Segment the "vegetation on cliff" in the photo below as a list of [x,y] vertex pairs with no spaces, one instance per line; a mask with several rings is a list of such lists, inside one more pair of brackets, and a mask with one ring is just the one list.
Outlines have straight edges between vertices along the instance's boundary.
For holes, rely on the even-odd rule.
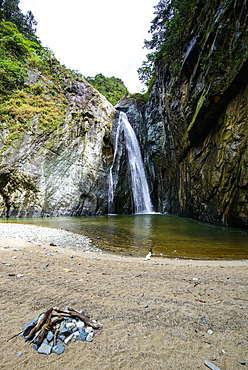
[[128,93],[128,91],[122,80],[118,78],[111,76],[113,77],[106,77],[102,74],[98,74],[94,77],[86,77],[85,79],[95,88],[102,94],[114,105],[122,98],[126,96]]
[[[4,151],[24,132],[28,130],[35,120],[37,124],[37,129],[46,132],[52,132],[60,125],[65,117],[68,106],[68,102],[65,97],[69,85],[76,81],[82,81],[83,77],[80,73],[71,70],[59,63],[50,49],[44,48],[35,33],[36,22],[31,10],[24,16],[19,8],[19,0],[0,0],[0,123],[1,130],[4,134],[4,144],[0,149],[0,154]],[[91,85],[97,89],[113,104],[128,93],[127,89],[121,80],[114,77],[108,78],[101,74],[87,78]]]
[[[59,63],[50,49],[44,48],[35,33],[36,22],[31,11],[24,16],[18,6],[20,0],[1,0],[0,5],[0,127],[2,133],[0,137],[1,141],[0,154],[4,151],[25,132],[33,128],[34,121],[38,132],[53,132],[61,126],[68,111],[69,103],[66,98],[67,90],[73,87],[74,81],[83,81],[83,76],[79,73],[71,70]],[[107,78],[100,74],[93,78],[88,78],[91,84],[96,88],[113,104],[126,94],[127,90],[122,81],[116,77]]]
[[39,40],[35,34],[36,30],[35,25],[36,27],[37,23],[32,12],[28,11],[26,15],[22,13],[19,7],[19,0],[0,0],[0,20],[3,20],[14,23],[17,27],[20,33],[28,40],[35,41],[39,43]]
[[17,139],[23,131],[27,130],[30,122],[34,117],[38,118],[38,128],[51,130],[60,122],[65,114],[65,102],[63,92],[59,84],[63,72],[68,75],[68,71],[59,64],[50,50],[44,48],[39,44],[24,37],[19,31],[16,25],[3,19],[0,23],[0,50],[1,54],[0,69],[0,124],[2,132],[7,130],[8,134],[1,151],[6,150],[13,140]]
[[[140,80],[149,86],[153,85],[155,78],[155,70],[158,65],[162,63],[167,63],[173,68],[178,70],[190,47],[198,48],[200,50],[209,47],[215,36],[214,32],[220,34],[225,47],[220,52],[220,44],[212,50],[212,55],[214,59],[212,64],[216,67],[218,63],[224,74],[228,62],[232,59],[231,48],[235,42],[236,50],[240,50],[240,58],[235,57],[234,62],[240,64],[242,61],[242,51],[245,51],[245,45],[242,45],[242,39],[241,34],[246,32],[245,24],[238,16],[240,9],[244,7],[244,17],[247,13],[247,6],[246,2],[233,0],[225,1],[214,0],[210,2],[206,2],[201,0],[160,0],[157,6],[155,6],[155,17],[151,23],[150,32],[152,36],[151,40],[145,40],[145,47],[151,51],[142,65],[138,70]],[[240,25],[234,40],[233,38],[235,22],[237,29]],[[246,34],[246,42],[248,42],[247,33]]]

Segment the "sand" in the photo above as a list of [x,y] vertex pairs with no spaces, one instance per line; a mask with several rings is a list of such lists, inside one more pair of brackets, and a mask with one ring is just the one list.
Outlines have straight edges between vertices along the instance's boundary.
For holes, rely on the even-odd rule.
[[[87,252],[59,246],[52,246],[35,241],[26,241],[22,238],[14,238],[10,236],[0,237],[0,274],[1,296],[0,300],[1,318],[0,346],[1,350],[0,365],[1,370],[24,369],[74,370],[91,369],[135,369],[139,370],[162,369],[184,370],[189,369],[207,369],[204,360],[210,361],[223,370],[248,368],[247,306],[248,300],[248,261],[197,261],[166,259],[123,257],[100,252]],[[60,355],[52,354],[48,356],[38,353],[19,336],[8,341],[11,336],[21,331],[23,325],[51,307],[65,308],[67,305],[79,310],[83,309],[92,318],[103,324],[103,328],[94,338],[93,342],[76,342],[68,344],[64,353]]]

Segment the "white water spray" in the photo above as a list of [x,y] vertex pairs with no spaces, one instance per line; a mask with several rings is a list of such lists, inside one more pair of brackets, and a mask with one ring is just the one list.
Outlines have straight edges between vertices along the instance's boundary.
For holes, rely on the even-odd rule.
[[127,117],[124,112],[120,112],[117,130],[115,140],[115,149],[114,154],[113,163],[110,169],[109,184],[109,213],[112,213],[113,208],[114,194],[115,188],[113,178],[113,169],[115,166],[115,171],[119,172],[120,166],[119,143],[120,135],[123,133],[126,148],[128,156],[128,160],[130,169],[131,177],[131,182],[134,205],[135,209],[135,213],[140,213],[144,214],[153,212],[153,209],[149,193],[148,183],[146,178],[139,144],[137,138],[133,129],[129,122]]

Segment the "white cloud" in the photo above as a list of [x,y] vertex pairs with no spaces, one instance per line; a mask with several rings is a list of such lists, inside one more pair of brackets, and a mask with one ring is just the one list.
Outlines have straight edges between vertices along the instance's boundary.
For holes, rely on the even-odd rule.
[[32,11],[38,23],[37,33],[43,45],[49,47],[60,61],[68,67],[78,71],[86,76],[94,76],[99,72],[108,77],[114,76],[122,79],[130,92],[137,92],[137,86],[141,86],[138,77],[137,70],[141,65],[148,51],[143,49],[144,39],[149,38],[148,30],[153,17],[154,7],[159,0],[128,0],[119,3],[113,0],[99,0],[91,1],[73,0],[67,2],[56,0],[21,0],[19,6],[25,14],[28,9]]

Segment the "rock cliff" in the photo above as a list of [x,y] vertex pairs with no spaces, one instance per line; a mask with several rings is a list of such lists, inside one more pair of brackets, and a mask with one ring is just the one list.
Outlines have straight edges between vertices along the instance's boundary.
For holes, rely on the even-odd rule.
[[[26,84],[26,92],[28,85],[30,93],[25,95],[23,100],[14,99],[11,123],[16,120],[16,124],[20,123],[23,117],[18,116],[18,109],[22,108],[25,117],[25,109],[30,110],[32,106],[34,111],[29,119],[24,118],[22,124],[25,128],[12,142],[13,133],[13,126],[8,125],[8,121],[11,111],[6,116],[2,115],[1,124],[3,128],[0,134],[1,165],[0,174],[0,216],[24,216],[28,217],[39,216],[62,216],[67,215],[74,216],[107,213],[108,183],[107,177],[112,156],[112,147],[110,135],[112,123],[114,116],[114,108],[100,93],[93,88],[83,79],[74,78],[54,60],[53,65],[60,80],[56,82],[36,69],[29,69]],[[48,116],[48,122],[41,124],[42,113]],[[30,103],[30,97],[36,90],[36,98]]]
[[[248,154],[247,150],[248,108],[248,77],[247,12],[247,1],[220,1],[215,7],[208,3],[203,3],[200,13],[196,15],[195,28],[188,37],[183,56],[180,61],[172,59],[169,63],[162,60],[157,64],[156,77],[147,106],[139,108],[130,101],[125,100],[119,103],[119,109],[125,110],[136,131],[143,149],[143,154],[154,206],[158,212],[167,212],[208,222],[244,228],[248,228],[248,173],[247,166]],[[143,117],[142,123],[139,116]]]
[[[247,150],[248,106],[248,76],[247,1],[240,0],[204,2],[199,0],[190,31],[186,38],[183,52],[180,57],[171,55],[170,60],[161,58],[156,62],[156,76],[149,100],[145,106],[134,99],[125,99],[119,102],[115,109],[125,111],[135,131],[140,142],[154,209],[159,212],[167,212],[217,224],[248,228],[248,154]],[[0,109],[0,153],[1,157],[0,180],[0,216],[50,216],[103,214],[108,212],[108,176],[113,158],[113,128],[114,116],[118,117],[113,106],[83,79],[75,78],[51,57],[45,67],[51,71],[47,74],[37,68],[29,68],[24,90],[15,93]],[[132,213],[132,196],[129,183],[125,149],[122,148],[119,176],[116,182],[115,213]]]

